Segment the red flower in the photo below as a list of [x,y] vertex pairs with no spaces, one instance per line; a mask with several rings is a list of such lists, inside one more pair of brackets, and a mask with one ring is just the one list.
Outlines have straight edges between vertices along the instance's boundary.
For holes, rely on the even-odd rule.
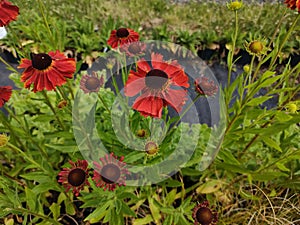
[[1,86],[0,89],[0,107],[1,107],[10,99],[12,92],[12,87],[10,86]]
[[193,211],[192,217],[194,218],[194,225],[216,225],[216,224],[218,220],[218,214],[217,212],[210,209],[209,206],[209,202],[207,201],[205,201],[195,207]]
[[194,81],[195,89],[199,94],[203,95],[212,96],[218,92],[218,86],[216,85],[214,81],[208,79],[207,77],[202,76],[198,78]]
[[101,164],[97,163],[99,162],[94,162],[95,167],[93,179],[98,187],[102,187],[104,190],[108,189],[109,191],[113,191],[116,187],[116,185],[121,186],[125,186],[126,174],[130,174],[126,168],[125,169],[126,163],[123,162],[124,158],[125,157],[121,157],[119,161],[116,157],[115,157],[113,153],[112,153],[102,158],[100,158]]
[[139,34],[133,30],[132,29],[124,28],[119,28],[118,30],[114,30],[112,31],[108,40],[107,43],[109,45],[114,49],[125,44],[132,43],[130,42],[135,42],[139,40]]
[[31,84],[34,84],[33,92],[42,91],[43,89],[50,90],[55,90],[56,86],[60,86],[66,83],[66,78],[72,78],[75,72],[76,68],[75,59],[73,58],[68,58],[62,53],[57,50],[56,52],[50,52],[47,54],[43,53],[37,54],[31,53],[31,60],[27,59],[22,59],[20,64],[18,68],[23,68],[25,69],[21,77],[21,81],[24,82],[25,88],[30,88]]
[[144,116],[149,116],[161,118],[163,107],[169,105],[179,112],[186,100],[186,90],[181,89],[184,87],[189,88],[188,78],[176,60],[169,62],[163,61],[163,55],[152,53],[151,58],[151,65],[146,60],[142,59],[137,62],[137,72],[131,70],[127,81],[125,85],[125,95],[132,97],[141,92],[141,96],[136,99],[132,108],[138,111]]
[[125,54],[131,57],[136,56],[142,55],[145,51],[146,47],[146,44],[138,41],[137,42],[129,43],[130,44],[125,44],[121,47],[120,51],[123,52],[125,52]]
[[283,3],[287,4],[288,7],[293,10],[297,8],[297,9],[300,14],[300,0],[285,0],[285,2]]
[[9,2],[5,0],[0,0],[0,27],[8,25],[11,21],[16,19],[16,18],[19,14],[19,8],[17,6],[13,5]]
[[59,174],[59,178],[58,182],[63,183],[61,184],[65,187],[67,192],[71,189],[73,189],[73,193],[77,196],[78,196],[80,191],[83,190],[84,186],[86,185],[90,185],[87,179],[89,175],[88,174],[88,170],[87,168],[88,164],[86,160],[77,160],[77,162],[75,162],[69,161],[72,167],[70,168],[63,168],[63,169]]

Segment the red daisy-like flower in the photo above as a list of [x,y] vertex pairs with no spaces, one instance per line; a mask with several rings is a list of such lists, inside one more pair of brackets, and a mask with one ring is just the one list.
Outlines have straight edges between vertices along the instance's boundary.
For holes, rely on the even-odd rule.
[[207,77],[202,76],[198,78],[197,78],[194,83],[196,92],[197,92],[202,95],[212,96],[218,92],[218,88],[217,83],[216,85],[214,81],[208,79]]
[[1,107],[10,99],[12,92],[12,87],[10,86],[1,86],[0,89],[0,107]]
[[8,25],[12,20],[16,20],[16,19],[19,14],[19,8],[17,6],[13,5],[9,2],[5,0],[0,0],[0,27]]
[[81,88],[84,92],[85,93],[98,92],[101,86],[103,86],[104,82],[104,79],[102,75],[100,78],[99,78],[96,72],[93,71],[91,76],[87,74],[82,76],[80,83],[80,90]]
[[292,9],[293,10],[297,8],[297,9],[300,14],[300,0],[285,0],[284,3],[287,4],[288,8]]
[[180,66],[176,60],[169,62],[163,60],[163,56],[160,54],[152,53],[151,58],[151,62],[148,62],[142,59],[137,62],[137,70],[135,71],[131,70],[127,81],[125,85],[125,95],[132,97],[141,92],[141,94],[135,101],[132,108],[138,111],[142,114],[140,115],[161,118],[163,107],[169,105],[174,108],[178,112],[180,112],[182,107],[185,102],[187,92],[181,87],[189,88],[188,77]]
[[119,29],[111,31],[111,33],[107,43],[109,45],[114,49],[118,48],[118,47],[123,45],[126,44],[138,41],[139,39],[139,34],[133,30],[132,29],[124,28],[119,28]]
[[216,225],[216,224],[218,221],[218,213],[215,211],[210,209],[209,206],[209,202],[207,201],[205,201],[195,207],[193,211],[192,217],[194,218],[194,225]]
[[128,43],[130,44],[124,44],[120,49],[121,52],[125,52],[126,55],[130,57],[142,55],[145,52],[146,48],[146,44],[138,41],[139,42]]
[[103,188],[104,190],[108,189],[109,191],[113,191],[116,187],[116,185],[121,186],[126,186],[125,182],[126,178],[126,174],[130,174],[129,173],[126,167],[126,163],[123,162],[124,158],[125,157],[121,157],[119,160],[113,155],[115,154],[111,153],[102,158],[100,158],[101,163],[95,162],[94,163],[95,168],[94,173],[94,175],[92,179],[94,180],[97,186]]
[[56,86],[60,86],[66,83],[66,78],[72,78],[75,72],[76,68],[75,59],[73,58],[68,58],[62,53],[57,50],[56,52],[42,53],[37,54],[31,53],[31,60],[27,59],[22,59],[20,64],[18,68],[22,68],[25,69],[21,77],[21,81],[24,82],[24,88],[30,88],[31,84],[34,83],[33,91],[35,92],[45,90],[43,89],[50,90],[55,90]]
[[62,184],[66,189],[67,193],[70,189],[74,189],[73,190],[72,192],[76,195],[74,196],[78,196],[81,190],[83,190],[83,189],[85,185],[89,186],[90,185],[87,179],[89,175],[88,172],[88,168],[87,170],[88,164],[86,160],[77,160],[77,162],[75,162],[69,161],[69,162],[72,167],[70,168],[63,168],[63,170],[59,173],[59,177],[58,182],[62,183]]

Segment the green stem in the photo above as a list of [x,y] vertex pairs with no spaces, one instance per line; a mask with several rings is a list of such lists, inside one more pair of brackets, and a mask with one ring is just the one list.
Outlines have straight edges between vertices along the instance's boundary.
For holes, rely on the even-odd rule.
[[286,13],[288,9],[286,6],[284,13],[283,12],[282,16],[279,21],[275,29],[272,37],[268,46],[268,48],[271,48],[271,44],[273,43],[277,33],[278,33],[280,27],[285,17]]
[[233,42],[232,45],[232,49],[230,51],[230,60],[229,58],[230,65],[228,65],[228,85],[227,83],[228,87],[230,85],[232,69],[233,67],[233,58],[236,45],[236,42],[238,34],[238,14],[236,10],[235,12],[235,31],[234,36],[232,42]]
[[38,163],[33,159],[27,155],[27,154],[17,147],[11,144],[12,143],[7,143],[7,145],[10,149],[15,151],[17,152],[24,157],[24,159],[28,160],[28,161],[34,165],[38,166],[36,167],[41,169],[48,174],[48,171],[46,170]]
[[280,46],[277,52],[275,57],[273,58],[269,67],[269,71],[272,68],[276,61],[280,53],[286,42],[294,30],[295,27],[299,18],[300,18],[300,14],[298,14],[289,30],[288,31],[285,36],[284,39],[280,45]]
[[50,40],[53,45],[53,47],[57,48],[56,47],[56,44],[53,38],[53,35],[48,22],[45,14],[44,5],[42,1],[43,0],[38,0],[39,9],[42,15],[44,23],[49,34]]
[[174,130],[179,123],[183,117],[190,109],[195,103],[202,95],[200,94],[198,94],[195,98],[188,106],[183,112],[173,126],[172,129],[169,130],[166,135],[167,136]]
[[10,70],[18,74],[20,73],[12,66],[8,63],[0,56],[0,61],[5,64],[8,68]]
[[[5,109],[13,119],[17,122],[24,132],[29,134],[27,137],[29,138],[32,143],[36,145],[40,153],[43,157],[48,158],[48,156],[45,150],[41,148],[39,144],[35,142],[35,140],[31,137],[33,136],[31,136],[29,131],[23,126],[21,122],[13,112],[5,105],[4,106]],[[25,120],[25,117],[24,118]]]
[[18,212],[23,214],[21,215],[27,214],[31,215],[35,217],[40,218],[44,220],[49,222],[50,224],[57,225],[61,225],[60,223],[53,219],[48,217],[49,216],[42,215],[28,210],[23,208],[8,208],[6,209],[12,211],[16,211]]
[[62,122],[56,112],[56,111],[52,105],[51,102],[48,97],[47,93],[43,90],[42,93],[43,94],[47,104],[50,108],[58,122],[63,130],[65,130],[65,128]]
[[111,110],[109,108],[100,94],[98,92],[98,98],[102,103],[105,108],[108,112],[110,114],[111,114]]

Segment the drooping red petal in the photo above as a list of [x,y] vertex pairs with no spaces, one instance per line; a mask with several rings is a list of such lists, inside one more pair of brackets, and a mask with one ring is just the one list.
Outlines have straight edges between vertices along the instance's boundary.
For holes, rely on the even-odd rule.
[[169,90],[163,93],[162,94],[164,98],[163,100],[169,105],[174,108],[177,112],[180,112],[186,100],[186,96],[187,94],[185,90],[177,90],[169,89]]
[[8,25],[12,20],[16,20],[16,19],[19,14],[19,8],[17,6],[13,5],[9,2],[5,0],[1,0],[0,3],[0,27]]
[[190,86],[188,82],[188,80],[189,80],[187,75],[185,74],[183,70],[178,70],[176,71],[170,75],[170,78],[174,84],[174,85],[179,86],[181,86],[187,88]]
[[145,95],[142,95],[136,99],[134,104],[132,108],[138,111],[144,116],[149,116],[159,118],[161,118],[162,114],[163,104],[163,100],[160,98],[156,96],[151,96],[145,97]]
[[12,93],[12,87],[10,86],[4,86],[0,87],[0,107],[1,107],[8,101],[9,101],[10,98]]
[[145,79],[140,77],[133,71],[129,74],[129,75],[128,79],[125,85],[125,89],[124,92],[126,96],[132,97],[136,95],[146,87],[145,84]]
[[138,61],[137,64],[137,72],[139,75],[139,76],[143,77],[147,76],[146,75],[151,69],[150,65],[143,59],[142,59]]

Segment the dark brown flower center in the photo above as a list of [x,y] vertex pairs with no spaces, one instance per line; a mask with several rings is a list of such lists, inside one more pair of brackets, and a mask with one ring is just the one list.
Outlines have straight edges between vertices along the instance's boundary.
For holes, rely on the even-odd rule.
[[100,80],[98,78],[94,77],[89,77],[86,81],[85,83],[85,87],[89,90],[93,90],[97,89],[100,85]]
[[154,69],[150,71],[146,74],[145,82],[146,86],[152,89],[160,89],[165,85],[168,80],[168,75],[163,71],[158,69]]
[[77,168],[72,170],[71,170],[68,176],[68,182],[73,186],[79,186],[83,184],[85,182],[86,178],[86,173],[83,169]]
[[202,225],[209,225],[213,220],[213,215],[210,209],[206,207],[202,207],[198,209],[196,213],[196,217],[197,221],[198,222]]
[[117,165],[113,164],[108,164],[104,166],[101,171],[101,176],[103,180],[104,181],[109,184],[116,183],[116,181],[120,178],[121,174],[120,168]]
[[141,49],[138,43],[132,43],[128,48],[128,50],[130,53],[137,54],[141,52]]
[[125,28],[119,28],[116,33],[116,36],[119,38],[124,38],[129,36],[129,31]]
[[36,69],[40,70],[44,70],[48,68],[51,64],[52,62],[52,58],[47,54],[43,53],[37,54],[32,53],[30,54],[32,61],[32,66]]

